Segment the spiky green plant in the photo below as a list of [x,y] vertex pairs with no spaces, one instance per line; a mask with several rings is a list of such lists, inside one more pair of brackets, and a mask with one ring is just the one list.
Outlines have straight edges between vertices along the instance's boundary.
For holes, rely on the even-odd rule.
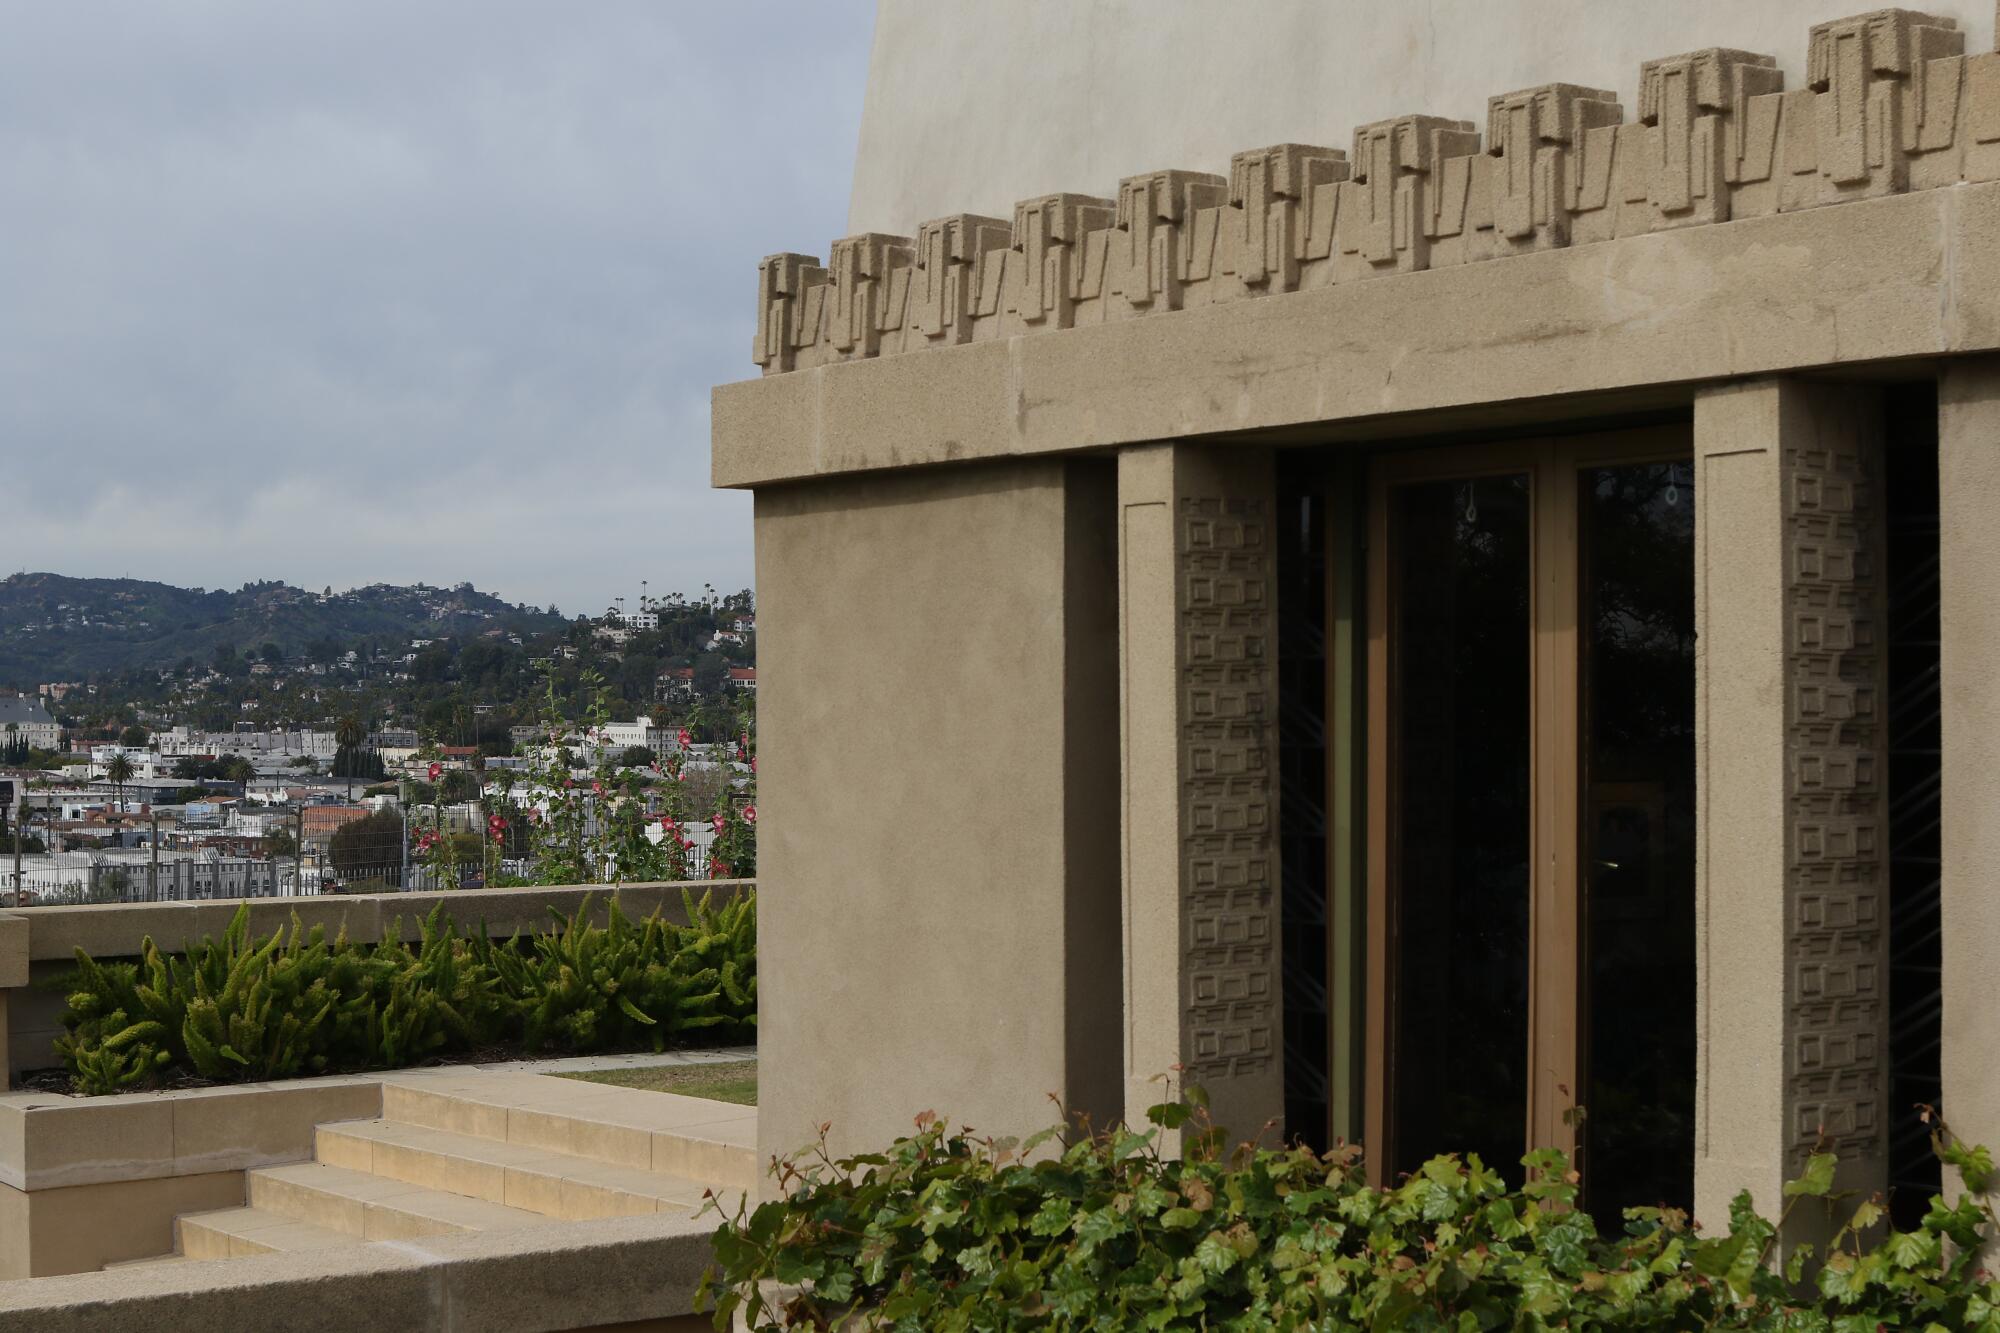
[[740,1039],[754,1030],[756,997],[754,893],[715,903],[711,892],[698,900],[684,891],[685,926],[655,914],[635,923],[611,901],[603,925],[594,924],[590,898],[546,933],[520,934],[500,942],[458,931],[439,905],[424,920],[414,949],[392,931],[372,947],[293,922],[264,938],[250,937],[248,904],[238,910],[220,939],[206,937],[180,954],[164,953],[148,938],[137,962],[98,962],[79,949],[76,978],[57,1048],[81,1092],[102,1093],[145,1087],[176,1076],[228,1081],[274,1079],[327,1072],[399,1067],[504,1043],[574,1052],[667,1047],[698,1031],[717,1039]]

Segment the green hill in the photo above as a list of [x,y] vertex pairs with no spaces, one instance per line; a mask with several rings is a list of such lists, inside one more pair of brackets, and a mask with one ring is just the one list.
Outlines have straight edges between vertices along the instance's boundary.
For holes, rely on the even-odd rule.
[[343,592],[312,592],[275,581],[247,584],[237,591],[190,589],[132,579],[77,579],[49,573],[22,573],[0,580],[0,686],[27,686],[46,681],[76,679],[101,672],[172,667],[186,657],[205,663],[220,645],[248,651],[273,642],[288,655],[305,655],[312,649],[344,649],[368,637],[442,637],[500,627],[524,633],[544,632],[566,623],[542,610],[508,603],[465,584],[449,589],[426,586],[372,585]]

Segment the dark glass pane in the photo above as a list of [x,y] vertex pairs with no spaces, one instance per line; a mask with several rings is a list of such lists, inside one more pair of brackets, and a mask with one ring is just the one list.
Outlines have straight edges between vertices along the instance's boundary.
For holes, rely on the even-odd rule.
[[1530,756],[1530,493],[1525,475],[1421,484],[1396,491],[1393,510],[1398,555],[1393,702],[1397,752],[1394,971],[1394,1170],[1409,1171],[1437,1153],[1473,1151],[1514,1179],[1525,1147],[1529,923]]
[[1884,451],[1887,548],[1888,763],[1890,810],[1890,1087],[1888,1101],[1890,1212],[1894,1226],[1914,1231],[1941,1185],[1941,1171],[1918,1107],[1941,1101],[1941,725],[1938,448],[1935,386],[1928,383],[1891,389],[1888,405],[1889,447]]
[[1619,1211],[1628,1205],[1692,1206],[1695,1057],[1694,804],[1694,491],[1691,465],[1681,462],[1587,470],[1580,478],[1584,556],[1585,783],[1584,824],[1586,1112],[1583,1165],[1587,1202],[1606,1231],[1623,1231]]
[[1328,982],[1327,839],[1325,804],[1327,766],[1326,500],[1312,491],[1311,458],[1297,471],[1281,468],[1277,560],[1278,583],[1280,760],[1283,797],[1278,806],[1280,836],[1285,1125],[1288,1137],[1322,1150],[1328,1145],[1330,1082],[1330,1003]]

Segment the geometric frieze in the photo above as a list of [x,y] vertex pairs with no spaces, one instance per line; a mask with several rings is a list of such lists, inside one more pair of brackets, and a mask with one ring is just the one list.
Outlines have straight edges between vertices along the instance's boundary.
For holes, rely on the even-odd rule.
[[[1879,549],[1883,537],[1874,448],[1851,442],[1836,446],[1790,445],[1780,458],[1784,547],[1787,821],[1785,841],[1788,1164],[1796,1168],[1824,1135],[1843,1156],[1880,1159],[1886,1150],[1888,981],[1888,822],[1885,721],[1876,706],[1886,663],[1879,636],[1882,596]],[[1827,56],[1895,67],[1895,51],[1872,54],[1871,35],[1908,32],[1908,15],[1838,28],[1838,40],[1861,47],[1829,46]]]
[[[1413,114],[1357,127],[1348,150],[1284,143],[1234,154],[1226,176],[1179,168],[1123,179],[1112,197],[1053,193],[1018,203],[1010,221],[962,214],[923,223],[912,237],[868,233],[835,242],[828,261],[789,253],[760,264],[753,359],[766,373],[1150,315],[1415,271],[2000,177],[2000,53],[1967,54],[1954,21],[1906,9],[1881,9],[1816,25],[1808,31],[1805,85],[1788,89],[1772,56],[1717,47],[1643,63],[1629,122],[1618,93],[1557,82],[1489,97],[1484,124]],[[1800,560],[1838,558],[1809,530],[1798,535]]]
[[1275,536],[1263,498],[1181,494],[1176,503],[1175,561],[1179,688],[1180,845],[1183,1041],[1189,1081],[1212,1086],[1275,1069],[1282,1043],[1279,1000],[1276,724]]

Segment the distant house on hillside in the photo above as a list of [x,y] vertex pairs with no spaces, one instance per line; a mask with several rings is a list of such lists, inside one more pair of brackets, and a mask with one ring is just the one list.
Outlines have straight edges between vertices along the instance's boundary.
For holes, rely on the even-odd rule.
[[42,700],[33,696],[9,695],[0,697],[0,744],[24,738],[31,747],[49,750],[57,748],[61,728],[49,714]]
[[693,667],[679,667],[663,670],[658,678],[658,684],[661,697],[668,699],[693,697],[695,692]]

